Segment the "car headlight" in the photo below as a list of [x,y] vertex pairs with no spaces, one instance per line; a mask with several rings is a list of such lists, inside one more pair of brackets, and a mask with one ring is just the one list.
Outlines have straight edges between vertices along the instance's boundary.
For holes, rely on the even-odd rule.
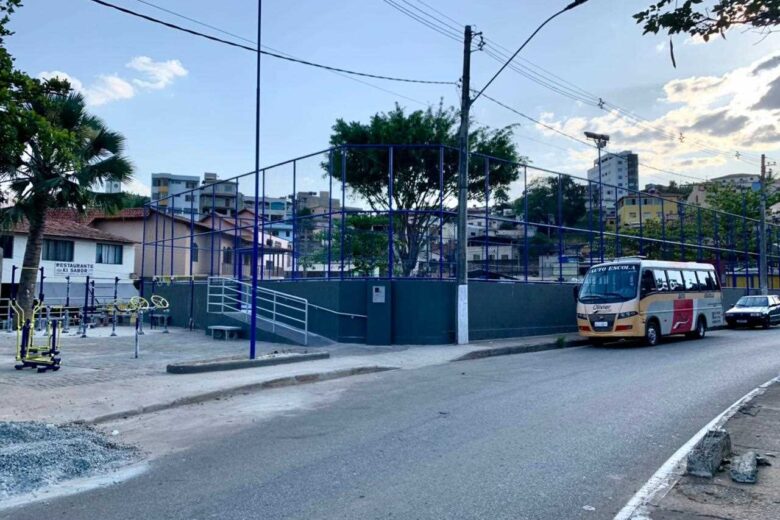
[[577,317],[578,319],[587,320],[588,318],[587,314],[581,313],[577,313]]
[[629,318],[637,315],[639,313],[636,311],[628,311],[626,312],[622,312],[618,314],[618,319],[620,319]]

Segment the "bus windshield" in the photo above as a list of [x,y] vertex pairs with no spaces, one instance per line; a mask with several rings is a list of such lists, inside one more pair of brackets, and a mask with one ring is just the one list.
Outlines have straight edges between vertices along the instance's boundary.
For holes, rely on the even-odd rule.
[[639,264],[614,264],[616,265],[597,266],[590,269],[579,292],[579,300],[583,303],[593,303],[602,302],[606,303],[626,301],[637,297]]

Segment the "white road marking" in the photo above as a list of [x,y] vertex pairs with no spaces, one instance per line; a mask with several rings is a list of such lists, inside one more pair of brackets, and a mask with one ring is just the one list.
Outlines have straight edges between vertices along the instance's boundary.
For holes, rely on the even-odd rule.
[[613,520],[651,520],[646,507],[648,503],[656,497],[661,498],[670,490],[683,474],[686,456],[708,431],[719,428],[736,413],[739,408],[756,396],[764,392],[766,388],[780,381],[779,375],[756,388],[738,400],[699,431],[670,457],[616,515]]

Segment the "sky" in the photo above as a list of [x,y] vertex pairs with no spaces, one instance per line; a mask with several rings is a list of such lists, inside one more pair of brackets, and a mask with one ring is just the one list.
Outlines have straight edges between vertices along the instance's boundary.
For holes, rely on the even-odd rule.
[[[611,135],[608,151],[632,150],[640,154],[640,184],[673,180],[682,183],[733,173],[758,173],[760,153],[780,160],[780,37],[736,29],[707,43],[681,35],[673,37],[677,68],[670,61],[668,36],[644,35],[631,15],[648,6],[651,0],[592,0],[552,21],[520,54],[521,73],[507,68],[486,92],[489,96],[547,125],[542,127],[482,97],[472,106],[474,123],[498,128],[513,124],[518,150],[537,166],[582,176],[592,162],[596,151],[559,134],[557,130],[580,138],[584,129]],[[126,152],[135,167],[135,179],[128,190],[148,194],[152,171],[196,175],[216,171],[224,179],[254,169],[255,53],[204,40],[129,16],[87,0],[26,0],[10,24],[15,33],[7,42],[19,68],[36,77],[64,76],[85,95],[90,110],[126,137]],[[431,80],[457,81],[461,74],[462,44],[412,19],[382,0],[264,0],[262,7],[262,45],[302,59],[367,73]],[[325,149],[336,118],[365,122],[375,113],[391,110],[396,102],[410,111],[437,104],[458,105],[460,93],[455,85],[424,85],[351,78],[266,56],[262,57],[260,159],[263,167]],[[500,66],[491,54],[501,45],[513,51],[548,16],[565,5],[569,0],[394,0],[409,11],[424,17],[415,7],[434,15],[436,26],[472,24],[488,41],[487,48],[472,54],[472,86],[479,89]],[[149,2],[256,42],[257,2],[253,0],[109,0],[118,5],[245,44],[240,40],[156,9]],[[317,157],[299,162],[297,190],[328,189]],[[292,193],[290,167],[282,167],[268,177],[268,195]],[[541,72],[547,75],[547,86],[529,80],[527,70]]]

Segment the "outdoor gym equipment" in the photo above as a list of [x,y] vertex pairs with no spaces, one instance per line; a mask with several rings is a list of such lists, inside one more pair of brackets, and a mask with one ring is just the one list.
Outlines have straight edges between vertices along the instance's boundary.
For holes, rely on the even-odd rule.
[[139,335],[143,335],[142,324],[144,311],[150,308],[149,302],[141,296],[134,296],[129,300],[128,307],[135,317],[134,357],[136,360],[139,356]]
[[[85,295],[81,323],[81,337],[86,339],[88,329],[92,316],[100,310],[104,311],[107,316],[110,306],[118,301],[118,291],[119,277],[105,278],[98,278],[87,276],[85,280]],[[101,295],[97,295],[96,280],[109,280],[113,283],[113,287],[111,288],[112,294]],[[102,297],[109,299],[108,303],[101,302]]]
[[[152,319],[156,316],[162,316],[163,320],[163,326],[164,328],[163,333],[169,333],[168,326],[168,320],[170,303],[165,298],[159,295],[153,294],[150,298],[152,306],[150,307],[153,313],[149,315]],[[154,314],[158,311],[162,311],[162,314]],[[153,320],[149,323],[153,324]]]
[[33,324],[35,320],[35,316],[42,308],[42,304],[38,303],[33,309],[29,319],[25,319],[24,311],[16,302],[12,301],[13,310],[16,318],[17,340],[16,360],[15,369],[20,370],[26,367],[36,368],[39,373],[50,369],[54,371],[59,370],[61,360],[59,356],[59,341],[62,331],[62,323],[58,320],[48,320],[46,327],[46,343],[41,345],[34,345]]

